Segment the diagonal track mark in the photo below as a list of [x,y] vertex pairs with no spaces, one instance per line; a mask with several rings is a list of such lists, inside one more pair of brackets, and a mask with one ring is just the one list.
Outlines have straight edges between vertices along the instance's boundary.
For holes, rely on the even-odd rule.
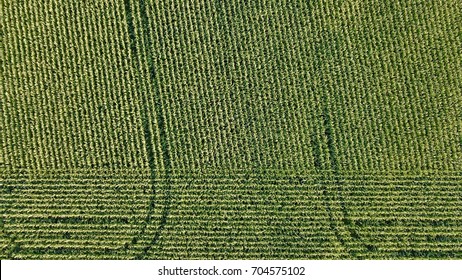
[[[333,131],[328,108],[328,104],[327,99],[324,94],[322,97],[322,112],[321,116],[323,120],[324,132],[327,140],[326,142],[329,155],[329,161],[330,167],[333,173],[333,179],[337,188],[338,201],[339,201],[343,217],[342,221],[348,231],[350,237],[354,240],[360,241],[360,237],[358,233],[352,227],[352,222],[349,217],[347,209],[346,210],[345,200],[343,196],[342,187],[343,184],[339,178],[341,177],[337,156],[335,150],[335,145],[333,137]],[[326,206],[329,212],[331,208],[327,206],[327,189],[323,189],[323,194],[326,198]],[[359,258],[356,253],[349,250],[351,255],[356,258]],[[345,246],[344,242],[340,242]]]

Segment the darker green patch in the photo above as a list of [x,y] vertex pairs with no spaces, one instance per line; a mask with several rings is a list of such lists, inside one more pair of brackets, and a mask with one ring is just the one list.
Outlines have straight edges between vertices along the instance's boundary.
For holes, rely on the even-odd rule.
[[4,188],[4,189],[7,194],[11,194],[13,192],[14,188],[12,185],[9,185]]
[[366,248],[369,252],[373,252],[377,251],[377,247],[371,244],[366,244],[365,246]]
[[312,133],[310,138],[312,150],[314,161],[314,166],[316,170],[320,170],[322,169],[321,150],[319,141],[317,135],[314,133]]
[[339,166],[337,156],[335,150],[335,143],[333,134],[333,130],[332,126],[326,98],[327,97],[323,96],[323,109],[321,115],[321,117],[323,121],[323,125],[325,130],[324,132],[327,139],[327,145],[329,156],[330,163],[330,167],[333,171],[338,172],[339,168]]

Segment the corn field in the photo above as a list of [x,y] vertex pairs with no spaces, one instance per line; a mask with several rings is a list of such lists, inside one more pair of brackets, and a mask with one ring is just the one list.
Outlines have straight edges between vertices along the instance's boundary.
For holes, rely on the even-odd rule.
[[462,0],[414,0],[167,0],[50,0],[38,1],[0,0],[0,259],[462,259]]

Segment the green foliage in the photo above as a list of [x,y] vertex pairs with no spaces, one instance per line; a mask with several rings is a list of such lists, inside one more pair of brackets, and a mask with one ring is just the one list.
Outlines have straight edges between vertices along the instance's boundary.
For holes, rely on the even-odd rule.
[[462,125],[462,2],[457,0],[440,1],[352,0],[182,1],[110,0],[86,1],[68,0],[30,1],[0,0],[0,258],[39,259],[246,258],[381,259],[462,258],[462,235]]

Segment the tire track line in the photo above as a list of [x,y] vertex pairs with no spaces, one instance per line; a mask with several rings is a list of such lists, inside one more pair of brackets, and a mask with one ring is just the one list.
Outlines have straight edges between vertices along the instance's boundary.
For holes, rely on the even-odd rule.
[[[156,77],[156,71],[154,65],[154,58],[152,52],[153,45],[150,36],[149,21],[146,9],[146,5],[145,1],[141,0],[138,2],[141,18],[141,31],[143,42],[143,46],[146,52],[148,68],[152,91],[154,94],[155,106],[155,110],[157,121],[157,126],[159,133],[164,171],[163,177],[168,183],[171,173],[171,163],[167,140],[166,127],[161,98]],[[151,197],[147,215],[143,226],[138,236],[141,236],[145,234],[148,226],[151,222],[156,202],[156,177],[155,153],[153,145],[154,139],[151,131],[149,127],[149,106],[147,92],[142,95],[142,115],[143,129],[145,141],[145,147],[147,155],[150,172]],[[166,198],[159,225],[150,243],[144,247],[141,253],[135,256],[135,259],[143,259],[158,241],[161,233],[167,222],[170,207],[171,197],[170,190],[172,184],[166,183]],[[135,29],[132,10],[129,0],[124,0],[125,13],[129,31],[130,47],[135,59],[136,66],[139,70],[141,66],[137,58],[141,52],[137,49]],[[132,245],[138,241],[135,236],[132,241]]]

